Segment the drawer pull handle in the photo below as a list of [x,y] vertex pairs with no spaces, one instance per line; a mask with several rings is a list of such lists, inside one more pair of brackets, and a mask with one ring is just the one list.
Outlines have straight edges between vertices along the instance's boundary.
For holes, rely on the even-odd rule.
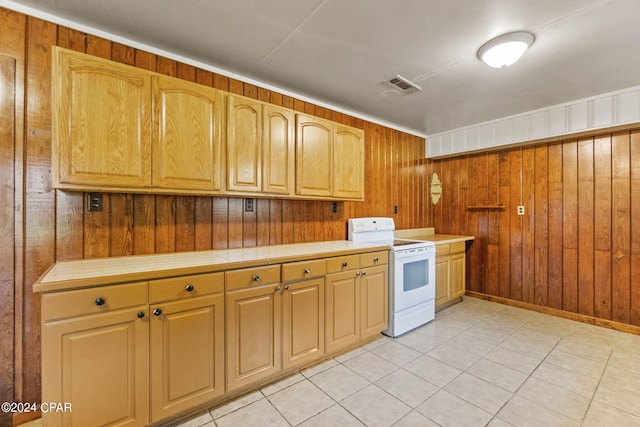
[[252,281],[259,281],[260,279],[259,275],[254,275],[252,279],[254,280]]
[[188,292],[192,292],[194,290],[194,286],[192,284],[188,284],[185,289]]
[[304,271],[305,274],[310,274],[311,270],[308,268],[307,267]]
[[144,318],[145,316],[145,312],[143,311],[141,311],[137,313],[137,317],[140,318]]
[[95,304],[99,306],[101,306],[105,304],[105,299],[101,297],[99,297],[95,300]]
[[344,267],[347,267],[348,263],[346,261],[342,263],[343,268]]
[[156,316],[158,316],[162,314],[162,309],[158,308],[157,308],[153,310],[153,314]]
[[379,261],[379,257],[375,257],[374,260],[374,262],[378,262]]

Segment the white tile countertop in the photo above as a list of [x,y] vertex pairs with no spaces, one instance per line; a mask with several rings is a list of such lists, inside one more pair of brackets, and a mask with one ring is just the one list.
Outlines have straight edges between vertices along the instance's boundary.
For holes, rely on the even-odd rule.
[[297,261],[381,250],[388,250],[390,247],[373,243],[354,243],[350,241],[340,240],[231,249],[213,250],[147,255],[139,255],[56,262],[46,271],[33,286],[33,292],[46,292],[100,285],[202,273]]

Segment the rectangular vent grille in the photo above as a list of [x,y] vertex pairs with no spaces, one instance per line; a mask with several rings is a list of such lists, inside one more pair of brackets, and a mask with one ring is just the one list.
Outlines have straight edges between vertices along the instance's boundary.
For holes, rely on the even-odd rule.
[[387,83],[399,89],[406,94],[411,94],[422,90],[421,88],[408,80],[401,76],[397,75],[394,77],[387,81]]

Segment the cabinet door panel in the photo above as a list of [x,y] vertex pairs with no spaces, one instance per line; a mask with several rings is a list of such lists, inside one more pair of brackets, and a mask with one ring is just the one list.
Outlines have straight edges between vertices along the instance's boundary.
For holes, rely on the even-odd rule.
[[281,294],[276,291],[277,285],[269,285],[264,287],[231,292],[226,295],[227,343],[227,392],[267,377],[278,372],[281,366],[281,307],[282,301]]
[[291,195],[293,191],[295,149],[294,138],[294,116],[292,111],[268,105],[263,105],[263,131],[264,135],[263,142],[263,191],[284,195]]
[[333,188],[333,123],[324,120],[299,114],[296,118],[296,194],[305,196],[323,196],[328,197],[332,196]]
[[360,338],[360,294],[355,271],[349,271],[349,272],[327,275],[326,300],[326,329],[326,351],[331,352],[356,343]]
[[340,125],[336,125],[336,138],[334,150],[334,182],[333,195],[338,198],[363,199],[364,195],[364,133],[362,130]]
[[324,277],[286,285],[283,295],[283,369],[308,362],[324,354]]
[[53,69],[53,156],[54,178],[58,184],[69,184],[111,187],[149,187],[151,183],[151,76],[132,67],[58,48],[53,49],[54,64]]
[[449,255],[445,255],[436,257],[435,266],[436,289],[435,290],[435,305],[438,306],[443,304],[449,301],[450,261]]
[[262,127],[262,104],[254,100],[238,97],[229,97],[228,105],[227,126],[227,186],[228,190],[259,192],[261,187]]
[[450,298],[453,299],[464,295],[465,291],[466,269],[466,253],[451,254],[451,263],[450,270],[451,274],[450,279]]
[[154,126],[153,145],[154,149],[153,172],[153,186],[174,189],[223,191],[223,173],[222,114],[223,110],[222,95],[217,90],[170,77],[160,76],[154,78]]
[[362,314],[361,323],[361,340],[379,334],[388,327],[388,267],[382,266],[365,269],[361,278],[361,289],[362,301],[361,310]]
[[192,300],[159,304],[151,307],[152,314],[157,307],[163,313],[157,316],[153,315],[151,321],[151,413],[153,422],[206,402],[224,393],[224,298],[222,294],[196,298]]
[[72,412],[43,412],[44,425],[88,426],[101,425],[136,426],[148,424],[148,366],[149,346],[148,323],[146,318],[139,319],[136,314],[141,311],[147,313],[146,306],[84,317],[45,323],[42,327],[43,352],[48,356],[43,361],[42,371],[43,385],[43,402],[72,402]]

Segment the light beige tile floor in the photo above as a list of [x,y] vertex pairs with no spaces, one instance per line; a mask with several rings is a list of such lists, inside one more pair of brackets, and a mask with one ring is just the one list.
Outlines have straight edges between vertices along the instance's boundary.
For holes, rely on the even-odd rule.
[[363,426],[488,426],[492,427],[525,426],[591,426],[640,427],[640,336],[628,334],[495,303],[465,297],[463,301],[437,313],[434,321],[395,339],[382,336],[373,342],[324,362],[220,406],[199,413],[172,425],[183,427],[319,426],[338,427]]
[[463,301],[438,313],[434,321],[395,339],[383,336],[371,343],[313,367],[226,404],[174,425],[179,426],[341,426],[492,426],[640,426],[640,336],[624,333],[486,301],[465,297]]

